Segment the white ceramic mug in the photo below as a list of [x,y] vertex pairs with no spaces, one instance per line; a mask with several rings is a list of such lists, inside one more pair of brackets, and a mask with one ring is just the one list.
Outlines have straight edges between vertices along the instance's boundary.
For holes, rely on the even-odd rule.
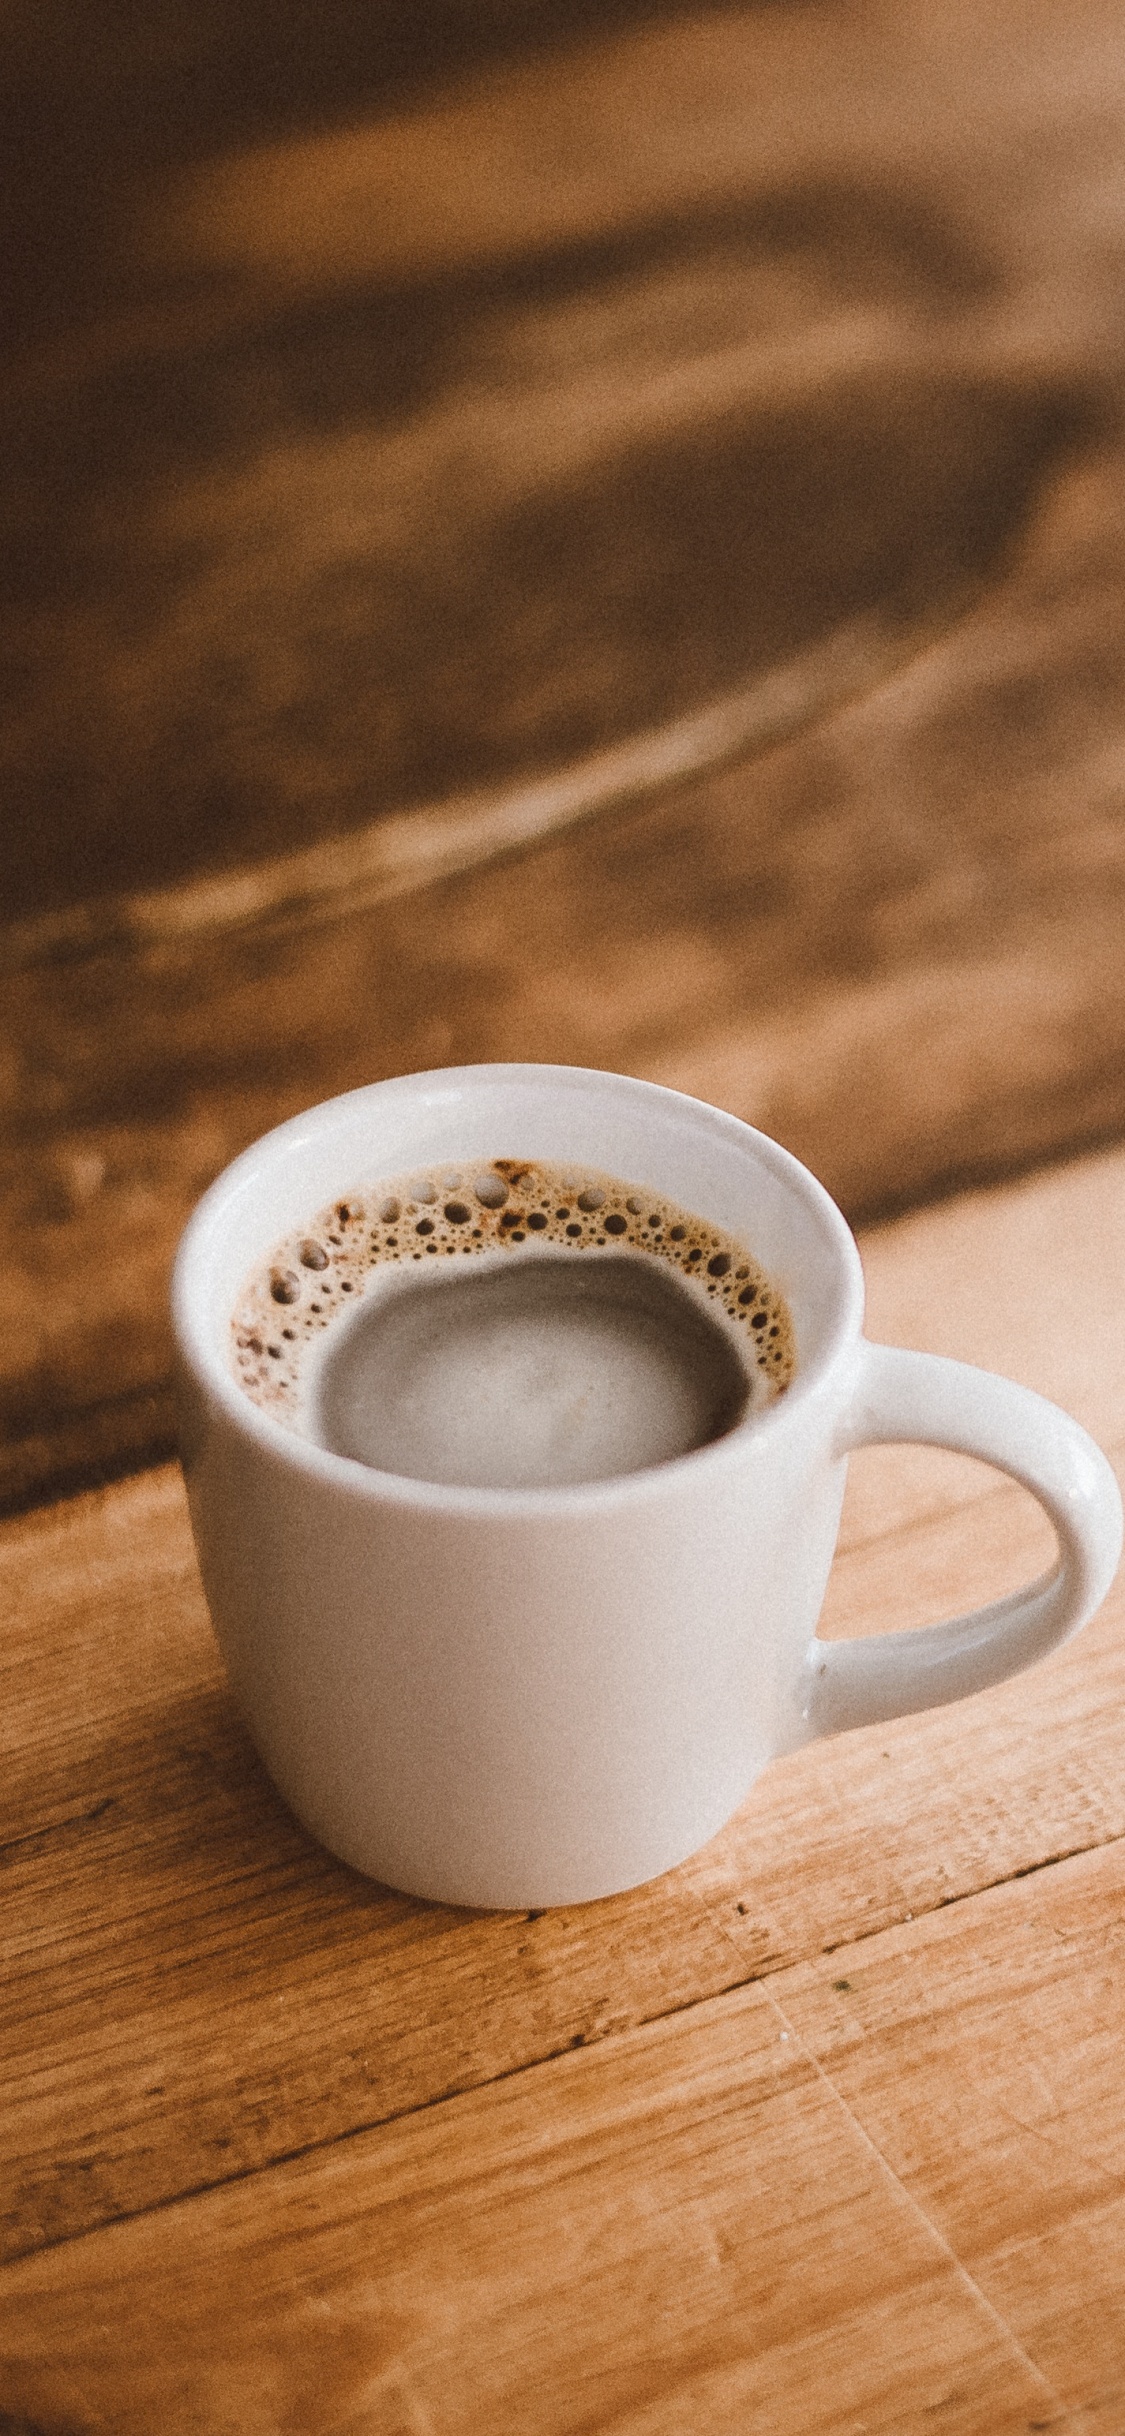
[[[1036,1661],[1090,1618],[1112,1580],[1121,1547],[1121,1501],[1107,1460],[1075,1421],[1027,1390],[968,1365],[864,1342],[862,1272],[854,1238],[826,1192],[789,1153],[737,1119],[670,1090],[599,1071],[499,1064],[396,1078],[327,1102],[262,1138],[216,1181],[185,1230],[173,1279],[184,1461],[203,1582],[237,1697],[274,1782],[316,1837],[354,1866],[407,1892],[460,1904],[532,1908],[607,1896],[681,1862],[725,1824],[770,1758],[810,1738],[963,1697]],[[798,1359],[789,1391],[711,1444],[653,1469],[575,1487],[503,1490],[440,1486],[376,1471],[297,1436],[248,1399],[229,1366],[231,1309],[248,1273],[283,1236],[338,1195],[407,1171],[502,1156],[587,1165],[649,1187],[742,1239],[789,1301]],[[849,1643],[814,1637],[838,1527],[849,1448],[908,1439],[961,1450],[1002,1468],[1038,1496],[1058,1533],[1058,1565],[1028,1589],[944,1626]]]

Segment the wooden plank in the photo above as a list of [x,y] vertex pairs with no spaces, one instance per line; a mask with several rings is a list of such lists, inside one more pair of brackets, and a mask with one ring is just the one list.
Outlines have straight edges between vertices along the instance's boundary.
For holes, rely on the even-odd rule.
[[[387,1895],[319,1854],[268,1788],[231,1710],[202,1615],[177,1488],[169,1478],[114,1492],[93,1519],[75,1513],[68,1557],[40,1519],[18,1553],[49,1582],[4,1668],[18,1729],[6,1776],[6,1987],[0,2022],[7,2091],[4,2249],[11,2254],[342,2134],[703,1996],[1125,1830],[1125,1600],[1052,1666],[963,1708],[815,1748],[773,1768],[727,1830],[680,1872],[596,1910],[479,1920]],[[944,1600],[954,1607],[981,1550],[959,1519],[920,1534],[947,1537]],[[855,1609],[837,1592],[840,1620],[869,1622],[872,1566],[858,1554],[844,1561]],[[878,1550],[898,1578],[924,1554],[908,1532]]]
[[[321,2145],[581,2043],[591,2044],[1058,1856],[1125,1835],[1125,1586],[1086,1635],[1046,1666],[963,1707],[817,1746],[773,1767],[727,1830],[682,1870],[615,1902],[567,1912],[476,1919],[387,1894],[320,1854],[268,1787],[229,1702],[199,1592],[178,1476],[169,1471],[7,1526],[0,1536],[4,1703],[5,1988],[0,2004],[0,2065],[6,2085],[3,2251],[8,2257]],[[1050,1369],[1058,1393],[1103,1422],[1115,1407],[1113,1307],[1123,1271],[1091,1256],[1121,1205],[1125,1159],[1114,1153],[1017,1188],[1015,1224],[1006,1195],[986,1195],[882,1229],[872,1242],[873,1305],[958,1349],[957,1295],[982,1357],[1005,1348],[1015,1315],[1033,1331],[1024,1367]],[[870,1504],[832,1583],[835,1627],[862,1631],[960,1607],[1036,1569],[1036,1512],[1018,1491],[936,1501],[933,1483],[893,1479],[885,1532]],[[1032,1267],[1069,1261],[1072,1301],[1032,1297],[1011,1248],[1023,1241]]]
[[[151,214],[154,250],[184,277],[220,269],[236,295],[321,293],[327,285],[386,284],[430,269],[573,247],[594,224],[620,235],[659,216],[680,220],[747,192],[814,180],[829,162],[865,163],[874,174],[948,150],[952,136],[1011,147],[1013,124],[1043,114],[1042,53],[1059,74],[1058,25],[1042,18],[1028,59],[1026,17],[1009,6],[996,9],[994,40],[1004,71],[995,81],[975,77],[981,110],[971,132],[955,119],[970,73],[957,44],[967,20],[963,6],[934,9],[925,52],[909,26],[896,47],[880,41],[877,10],[824,11],[814,25],[791,7],[762,21],[751,9],[685,15],[563,50],[545,68],[542,58],[468,80],[425,108],[219,155],[176,177]],[[1104,6],[1076,9],[1078,58],[1113,94],[1121,81]]]
[[[721,1839],[690,1865],[693,1880],[757,1970],[774,1968],[862,1933],[933,1909],[975,1888],[1123,1833],[1125,1774],[1118,1689],[1125,1605],[1120,1582],[1093,1627],[1047,1665],[971,1703],[838,1740],[775,1765]],[[1116,1151],[905,1217],[861,1236],[872,1335],[1000,1368],[1070,1408],[1125,1464],[1125,1400],[1118,1349],[1125,1232],[1125,1158]],[[1014,1587],[1048,1562],[1052,1537],[1030,1498],[978,1464],[928,1450],[893,1446],[852,1458],[838,1557],[826,1600],[825,1631],[889,1630],[940,1619]]]
[[[205,873],[349,837],[373,817],[477,784],[501,789],[711,701],[849,618],[883,614],[908,640],[990,569],[1061,441],[1086,431],[1105,384],[1105,296],[1056,226],[1027,219],[1028,146],[1074,105],[1059,28],[1045,28],[1057,86],[1007,71],[983,100],[974,76],[976,210],[942,194],[966,181],[962,12],[949,5],[925,46],[890,59],[878,24],[827,20],[813,43],[800,10],[732,12],[536,60],[397,114],[319,129],[309,142],[212,158],[202,116],[187,191],[173,172],[139,197],[135,167],[101,231],[104,276],[127,300],[121,324],[52,335],[46,366],[18,362],[7,395],[17,706],[8,750],[43,813],[6,878],[11,911],[49,909]],[[1077,45],[1105,112],[1119,89],[1102,7],[1088,0]],[[924,81],[932,87],[921,160],[903,161],[904,105]],[[1065,176],[1086,193],[1085,147],[1064,121]],[[1067,326],[1043,305],[1062,258],[1069,278]],[[992,183],[999,145],[1013,187],[1002,202]],[[305,885],[331,883],[331,852]]]
[[539,2436],[611,2427],[626,2436],[684,2436],[763,2425],[783,2436],[920,2436],[937,2424],[966,2436],[1019,2436],[1051,2421],[1049,2386],[886,2170],[760,1990],[748,1990],[343,2144],[333,2151],[0,2271],[0,2390],[8,2408],[40,2424],[114,2429],[114,2436],[268,2436],[283,2425],[313,2436],[359,2426],[378,2436],[472,2436],[535,2428]]
[[[1070,680],[1052,691],[1048,656],[1032,649],[1018,681],[1032,733],[1009,736],[949,800],[947,740],[958,719],[992,721],[1000,613],[983,612],[902,682],[751,772],[541,850],[530,862],[444,884],[425,901],[407,900],[310,931],[182,943],[11,978],[4,1001],[12,1056],[8,1123],[19,1148],[4,1194],[2,1397],[13,1499],[42,1479],[41,1434],[97,1407],[100,1452],[116,1398],[146,1397],[167,1372],[164,1282],[175,1236],[201,1186],[248,1137],[330,1089],[430,1063],[516,1055],[616,1066],[701,1091],[787,1138],[854,1210],[1082,1139],[1119,1121],[1121,877],[1109,771],[1117,701],[1107,679],[1101,711],[1075,727]],[[1091,615],[1084,572],[1075,566],[1075,616]],[[1027,765],[1040,752],[1054,776],[1046,787]],[[1109,475],[1094,504],[1113,513]]]
[[[5,398],[6,619],[19,707],[4,732],[8,791],[28,812],[8,865],[0,1109],[9,1153],[1,1214],[0,1495],[10,1504],[168,1450],[166,1273],[175,1234],[200,1187],[253,1133],[328,1090],[415,1065],[473,1056],[573,1057],[674,1080],[759,1119],[809,1157],[854,1212],[873,1211],[1121,1129],[1122,459],[1092,436],[1118,413],[1114,166],[1124,112],[1114,12],[1101,1],[990,17],[987,39],[947,0],[888,40],[880,11],[724,10],[515,65],[388,113],[371,55],[351,126],[304,126],[263,154],[217,66],[225,33],[182,30],[216,119],[185,134],[182,95],[152,184],[107,190],[84,247],[46,248],[62,283]],[[434,38],[447,65],[515,42],[491,13]],[[479,866],[599,807],[605,817],[505,873]],[[67,49],[50,36],[37,105],[43,129]],[[144,65],[119,68],[142,142]],[[663,791],[734,752],[749,756],[732,775]],[[984,586],[989,596],[946,643],[922,648]],[[371,177],[395,180],[396,212],[372,218]],[[873,689],[861,711],[823,715],[855,687]],[[914,652],[911,674],[883,684],[888,659]],[[169,179],[190,153],[191,197]],[[163,37],[150,71],[167,99]]]
[[[353,4],[340,10],[348,34],[318,46],[319,24],[295,9],[274,52],[249,11],[239,28],[169,7],[165,42],[128,45],[112,63],[72,44],[7,42],[23,116],[45,123],[46,162],[28,147],[28,192],[20,194],[54,278],[53,311],[26,317],[45,359],[53,327],[108,323],[118,345],[136,339],[144,305],[188,298],[204,331],[312,292],[385,288],[443,270],[462,280],[473,263],[574,251],[595,227],[621,238],[662,218],[682,224],[751,193],[848,191],[868,181],[892,213],[901,199],[923,237],[929,220],[923,190],[939,158],[958,211],[975,190],[994,227],[993,251],[1010,267],[1022,244],[1056,249],[1079,284],[1098,276],[1082,236],[1112,205],[1100,177],[1088,180],[1075,226],[1057,208],[1044,228],[1026,201],[1042,187],[1044,162],[1026,147],[1029,128],[1062,127],[1049,174],[1066,184],[1073,131],[1100,104],[1102,142],[1122,85],[1116,14],[1105,0],[1027,12],[1011,0],[992,9],[986,29],[961,0],[898,19],[891,43],[878,5],[822,8],[811,22],[799,7],[690,11],[625,0],[592,11],[582,0],[564,0],[546,29],[500,5],[437,9],[421,38],[409,12],[392,0],[375,27]],[[65,199],[49,193],[60,151],[79,183],[97,161],[133,173],[132,213],[86,230],[82,281],[61,250],[44,247],[44,217],[66,224]],[[928,227],[934,262],[952,257],[941,221]],[[302,54],[291,77],[280,66],[290,43]]]
[[547,25],[513,11],[505,0],[438,0],[421,23],[409,0],[386,0],[375,15],[358,0],[340,0],[330,20],[305,0],[294,0],[281,19],[261,0],[249,0],[236,18],[170,3],[157,27],[118,19],[111,44],[64,0],[49,0],[32,18],[8,18],[3,28],[5,137],[13,172],[3,295],[13,341],[26,353],[73,362],[76,335],[100,336],[107,318],[132,313],[151,325],[152,265],[129,240],[137,187],[226,149],[395,112],[495,63],[568,46],[595,21],[598,33],[652,11],[652,0],[603,0],[595,13],[587,0],[560,0]]
[[972,1902],[849,1950],[841,1965],[803,1965],[770,1985],[776,2001],[882,2159],[971,2275],[975,2285],[1048,2379],[1064,2425],[1116,2432],[1125,2417],[1125,2297],[1120,2270],[1125,2224],[1125,2155],[1120,2098],[1124,2040],[1120,1997],[1125,1850],[1120,1843],[975,1897]]
[[[1125,1728],[1122,1723],[1125,1657],[1125,1595],[1119,1585],[1086,1635],[1041,1667],[975,1700],[812,1747],[773,1765],[723,1833],[684,1867],[692,1886],[741,1948],[750,1971],[763,1974],[969,1896],[974,1890],[1125,1834]],[[992,1535],[993,1501],[987,1499],[955,1518],[880,1542],[879,1551],[842,1559],[831,1603],[836,1629],[901,1628],[915,1612],[912,1577],[932,1566],[930,1608],[953,1614],[1032,1569],[1037,1551],[1027,1545],[1025,1512],[1010,1509],[1004,1534]]]
[[738,1955],[687,1886],[674,1876],[597,1910],[479,1917],[413,1901],[371,1884],[318,1850],[273,1793],[232,1708],[198,1586],[178,1476],[164,1473],[14,1528],[0,1549],[5,1614],[6,1760],[1,1837],[6,1895],[0,2050],[4,2055],[4,2252],[35,2246],[434,2099],[443,2091],[488,2080],[523,2062],[675,2008],[740,1975]]
[[[100,201],[9,390],[14,625],[27,690],[12,765],[33,773],[33,814],[18,906],[56,931],[8,931],[2,1408],[8,1496],[153,1452],[166,1433],[163,1277],[180,1216],[249,1134],[330,1087],[453,1056],[562,1055],[663,1076],[765,1121],[869,1213],[1121,1128],[1122,467],[1088,433],[1119,397],[1120,27],[1105,5],[980,14],[950,1],[894,24],[877,8],[719,12],[502,77],[348,138],[297,126],[294,144],[204,167],[172,213],[164,159],[113,270],[99,132],[77,192]],[[737,2430],[1117,2436],[1125,2414],[1118,1955],[1125,1832],[1125,1592],[1050,1666],[959,1709],[821,1746],[777,1765],[709,1851],[650,1890],[578,1913],[481,1919],[406,1903],[326,1861],[277,1803],[231,1710],[201,1608],[178,1485],[169,1472],[5,1530],[4,2071],[7,2264],[0,2273],[0,2420],[23,2430],[513,2432]],[[1068,1401],[1121,1454],[1121,1155],[887,1227],[867,1246],[875,1332],[997,1362]],[[1041,1537],[1027,1502],[953,1461],[892,1449],[856,1464],[828,1626],[878,1631],[968,1602],[1034,1566]],[[633,751],[668,779],[667,703],[706,725],[733,668],[756,760],[486,872],[480,863],[623,791],[534,790],[552,754]],[[919,650],[912,668],[829,718],[777,649],[818,635]],[[422,609],[376,630],[418,664],[356,703],[354,640],[407,568]],[[748,555],[727,477],[748,465],[779,517]],[[44,535],[80,584],[69,598],[22,590]],[[370,501],[396,484],[408,530],[397,560]],[[423,650],[435,601],[455,641],[436,687]],[[513,38],[483,27],[436,36],[446,61]],[[395,172],[408,208],[376,228],[370,180]],[[170,91],[183,55],[168,12],[150,39]],[[920,646],[975,582],[990,588],[947,638]],[[313,172],[325,202],[318,260],[299,197]],[[65,41],[47,17],[49,128]],[[523,583],[523,543],[555,584]]]

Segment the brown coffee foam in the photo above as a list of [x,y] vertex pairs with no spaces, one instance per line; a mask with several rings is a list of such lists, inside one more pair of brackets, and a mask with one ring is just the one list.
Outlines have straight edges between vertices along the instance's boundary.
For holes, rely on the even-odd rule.
[[351,1192],[287,1235],[249,1277],[233,1313],[231,1346],[234,1374],[252,1399],[294,1429],[302,1429],[304,1397],[323,1333],[354,1308],[375,1275],[391,1266],[421,1274],[429,1265],[534,1247],[567,1255],[634,1252],[675,1270],[735,1335],[759,1400],[785,1391],[794,1368],[793,1330],[787,1306],[743,1242],[650,1189],[583,1166],[500,1158],[417,1170]]

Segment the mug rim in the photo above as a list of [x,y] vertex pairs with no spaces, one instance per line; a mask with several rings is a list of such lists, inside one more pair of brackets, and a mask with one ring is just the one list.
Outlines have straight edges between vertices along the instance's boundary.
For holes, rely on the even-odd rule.
[[[242,1435],[286,1469],[364,1503],[403,1505],[482,1518],[556,1516],[647,1499],[687,1472],[716,1471],[741,1459],[750,1438],[758,1445],[798,1428],[808,1408],[822,1399],[863,1333],[864,1281],[858,1248],[850,1226],[827,1190],[795,1155],[747,1121],[672,1087],[603,1069],[530,1061],[484,1061],[382,1078],[313,1104],[259,1136],[221,1170],[193,1209],[179,1240],[171,1276],[170,1305],[177,1355],[198,1389]],[[494,1488],[430,1482],[378,1469],[302,1436],[254,1402],[227,1367],[208,1325],[202,1294],[225,1213],[258,1172],[267,1153],[277,1156],[340,1120],[343,1112],[380,1094],[408,1099],[430,1088],[518,1082],[592,1087],[679,1104],[711,1131],[740,1146],[809,1204],[836,1256],[837,1303],[818,1347],[801,1363],[789,1388],[763,1411],[751,1412],[720,1438],[653,1466],[597,1480],[533,1488]]]

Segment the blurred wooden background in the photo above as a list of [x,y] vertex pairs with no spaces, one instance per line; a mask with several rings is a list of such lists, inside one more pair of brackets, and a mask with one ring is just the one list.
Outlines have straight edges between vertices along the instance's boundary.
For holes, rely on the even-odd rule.
[[780,1135],[863,1217],[1119,1133],[1125,1125],[1125,289],[1125,19],[1107,0],[897,0],[674,9],[616,0],[449,0],[427,7],[118,0],[94,14],[42,0],[7,18],[1,622],[5,671],[0,1214],[0,1499],[10,1507],[156,1456],[170,1444],[165,1278],[177,1233],[198,1191],[252,1135],[315,1097],[398,1069],[509,1055],[622,1067],[712,1097]]

